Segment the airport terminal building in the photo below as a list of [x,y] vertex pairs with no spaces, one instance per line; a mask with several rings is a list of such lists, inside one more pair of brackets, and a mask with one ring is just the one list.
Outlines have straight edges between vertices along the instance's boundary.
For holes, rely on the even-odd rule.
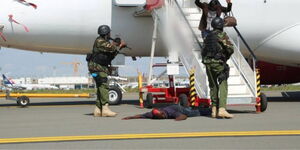
[[42,78],[38,79],[38,84],[46,84],[55,86],[61,89],[80,89],[93,87],[93,79],[89,77],[44,77],[46,78]]

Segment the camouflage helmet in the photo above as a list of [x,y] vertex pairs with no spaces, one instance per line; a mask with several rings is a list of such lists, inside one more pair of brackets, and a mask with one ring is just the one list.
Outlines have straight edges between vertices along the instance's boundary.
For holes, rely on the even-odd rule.
[[102,25],[100,26],[99,26],[98,30],[98,34],[102,36],[108,35],[111,31],[110,27],[107,25]]
[[214,29],[218,29],[222,30],[224,26],[224,20],[223,19],[219,17],[216,17],[212,20],[211,25]]

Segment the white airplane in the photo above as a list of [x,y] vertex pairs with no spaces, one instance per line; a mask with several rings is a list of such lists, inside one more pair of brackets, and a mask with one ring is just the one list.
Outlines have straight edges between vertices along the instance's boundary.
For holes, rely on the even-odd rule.
[[45,84],[41,85],[43,84],[15,84],[13,80],[12,79],[8,79],[4,74],[2,75],[3,79],[3,85],[8,88],[10,89],[19,90],[28,90],[45,89],[51,89],[56,90],[60,88],[57,88],[57,87]]
[[[50,0],[46,1],[36,0],[6,0],[1,2],[0,11],[0,23],[3,35],[0,45],[4,47],[43,52],[48,52],[74,54],[85,54],[91,52],[92,47],[94,40],[97,35],[97,29],[99,25],[105,24],[112,27],[112,35],[120,35],[130,46],[132,50],[125,50],[124,54],[128,56],[149,56],[150,54],[152,31],[153,33],[153,19],[150,17],[136,17],[133,15],[137,8],[146,4],[146,0]],[[300,70],[300,42],[298,42],[298,36],[300,36],[300,18],[296,16],[300,13],[298,7],[300,4],[300,0],[288,0],[284,1],[280,0],[233,0],[233,11],[235,16],[238,20],[238,27],[254,51],[260,61],[259,66],[262,71],[262,83],[286,83],[299,82]],[[156,52],[155,56],[167,56],[162,46],[158,46]],[[220,0],[224,5],[226,0]],[[280,65],[277,65],[268,63],[275,63]],[[229,34],[235,35],[233,32]],[[291,70],[292,74],[288,74]],[[272,77],[267,75],[272,74]]]

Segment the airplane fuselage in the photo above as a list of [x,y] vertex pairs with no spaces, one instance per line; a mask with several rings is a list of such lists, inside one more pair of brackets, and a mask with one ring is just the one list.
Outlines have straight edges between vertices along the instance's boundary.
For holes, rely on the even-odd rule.
[[[6,0],[1,3],[0,16],[0,25],[4,26],[3,32],[8,41],[0,41],[1,46],[27,50],[43,52],[65,53],[72,54],[85,54],[91,52],[92,47],[94,40],[97,36],[97,29],[99,25],[106,24],[112,26],[112,36],[118,35],[127,42],[132,49],[123,51],[128,56],[150,56],[151,41],[153,26],[153,19],[150,17],[136,17],[133,15],[138,7],[121,7],[115,5],[115,0],[91,0],[87,1],[83,0],[53,0],[49,1],[31,0],[29,1],[38,5],[37,9],[14,0]],[[299,17],[295,17],[300,11],[297,7],[300,3],[298,0],[289,0],[285,1],[277,0],[252,0],[250,1],[233,1],[233,11],[235,16],[238,20],[238,27],[260,60],[281,64],[296,66],[300,64],[300,43],[296,40],[300,34],[300,21]],[[8,15],[13,15],[13,19],[29,28],[29,32],[26,32],[24,28],[9,19]],[[165,56],[165,52],[161,46],[157,47],[156,56]],[[229,28],[229,32],[232,37],[236,38],[236,33]],[[141,3],[140,0],[132,0],[132,3],[136,2]],[[220,1],[225,5],[225,1]]]

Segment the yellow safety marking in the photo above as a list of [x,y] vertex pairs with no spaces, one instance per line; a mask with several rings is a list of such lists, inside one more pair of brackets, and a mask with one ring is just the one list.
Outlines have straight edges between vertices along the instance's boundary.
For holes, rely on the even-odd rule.
[[193,69],[191,70],[190,71],[190,79],[189,77],[190,81],[190,101],[192,106],[196,105],[195,104],[196,96],[197,96],[195,86],[195,72],[194,74],[195,70]]
[[194,71],[196,70],[192,69],[188,72],[192,75],[196,72]]
[[[10,96],[12,97],[16,97],[25,96],[33,98],[76,98],[74,97],[83,98],[87,98],[91,96],[91,95],[87,93],[79,94],[43,94],[27,93],[11,93]],[[7,95],[5,94],[0,94],[0,97],[4,97]]]
[[260,97],[261,93],[261,88],[260,83],[261,85],[260,76],[261,78],[260,74],[259,69],[256,69],[256,72],[257,76],[256,74],[257,81],[256,85],[257,83],[257,96]]
[[140,139],[149,139],[170,138],[185,138],[206,137],[224,137],[245,136],[272,136],[293,135],[300,135],[300,130],[284,130],[280,131],[243,131],[221,132],[195,132],[173,133],[160,133],[138,134],[127,134],[105,135],[98,135],[76,136],[69,136],[47,137],[41,137],[19,138],[0,138],[0,144],[17,143],[22,143],[43,142],[51,142],[72,141],[77,141],[98,140],[113,140]]
[[196,95],[196,92],[192,92],[191,95],[192,96]]
[[257,85],[260,86],[260,81],[257,81]]
[[[83,106],[87,106],[96,105],[94,104],[77,104],[79,105],[73,104],[75,105],[54,105],[46,106],[48,105],[38,106],[30,106],[30,105],[25,108],[29,108],[42,107],[49,107],[47,108],[56,107],[74,107]],[[20,106],[0,106],[0,108],[20,108]]]
[[195,89],[195,87],[191,87],[190,91],[196,90]]
[[196,99],[196,98],[195,94],[194,96],[191,96],[191,101]]

